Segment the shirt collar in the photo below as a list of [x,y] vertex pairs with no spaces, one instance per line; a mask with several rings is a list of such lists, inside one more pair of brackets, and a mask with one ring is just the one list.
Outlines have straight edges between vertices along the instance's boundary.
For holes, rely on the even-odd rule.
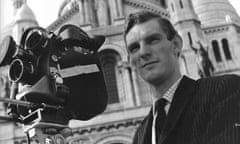
[[171,103],[175,92],[183,76],[181,76],[170,88],[166,91],[162,97],[163,98],[164,98],[169,102],[167,103]]
[[[167,104],[171,104],[171,103],[173,99],[174,94],[180,82],[183,77],[182,74],[179,79],[175,81],[173,85],[166,91],[162,97],[163,98],[167,100]],[[154,107],[155,109],[155,102],[157,101],[154,101],[153,104],[153,112],[155,112]]]

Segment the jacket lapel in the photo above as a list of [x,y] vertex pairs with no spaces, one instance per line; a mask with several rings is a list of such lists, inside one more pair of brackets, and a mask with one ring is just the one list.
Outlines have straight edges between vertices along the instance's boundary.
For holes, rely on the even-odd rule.
[[139,130],[139,135],[140,133],[139,137],[140,141],[139,139],[140,144],[151,144],[152,134],[151,136],[152,132],[152,123],[153,119],[152,112],[152,107],[147,117],[144,119],[142,128]]
[[170,107],[166,121],[158,143],[160,144],[167,138],[174,128],[182,113],[185,107],[190,100],[194,94],[196,86],[196,81],[193,80],[185,76],[184,76],[175,92],[173,100]]

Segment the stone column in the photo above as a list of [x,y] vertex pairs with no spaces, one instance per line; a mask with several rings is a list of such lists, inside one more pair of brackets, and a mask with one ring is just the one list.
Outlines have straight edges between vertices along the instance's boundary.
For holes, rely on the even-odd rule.
[[97,15],[95,7],[95,1],[93,0],[89,0],[89,3],[87,8],[88,12],[87,16],[88,14],[89,16],[89,21],[95,28],[98,24],[97,19]]
[[119,16],[116,18],[120,18],[123,17],[123,0],[114,0],[116,1],[118,14],[117,16]]
[[135,101],[136,106],[142,105],[141,104],[140,96],[138,84],[137,74],[135,70],[133,69],[132,68],[132,73],[133,85],[133,89],[135,94],[135,98],[136,102]]
[[85,20],[84,15],[84,4],[83,6],[84,0],[79,0],[79,18],[80,24],[84,24],[85,21],[83,20]]
[[115,19],[121,18],[123,16],[122,5],[122,0],[109,0],[110,7],[111,11],[112,18]]
[[136,99],[135,92],[133,86],[133,80],[131,74],[131,68],[129,63],[125,61],[119,61],[117,65],[117,70],[118,68],[117,75],[117,80],[118,84],[119,92],[120,97],[124,97],[124,106],[127,107],[131,107],[136,105]]
[[89,24],[90,22],[90,16],[91,18],[89,11],[89,0],[84,0],[84,6],[83,4],[84,10],[84,15],[85,21],[84,22],[85,24]]
[[110,20],[108,19],[110,19],[109,16],[109,11],[108,2],[105,0],[95,0],[96,5],[97,13],[98,18],[99,26],[104,26],[109,25]]
[[124,19],[125,21],[123,11],[123,4],[122,0],[109,0],[109,4],[111,5],[110,10],[111,8],[111,15],[113,20],[113,24],[115,25],[119,25],[124,24]]

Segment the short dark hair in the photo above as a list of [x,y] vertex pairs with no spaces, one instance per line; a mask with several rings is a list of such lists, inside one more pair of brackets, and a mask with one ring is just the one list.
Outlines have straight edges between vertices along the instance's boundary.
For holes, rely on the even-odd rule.
[[127,21],[126,19],[126,23],[124,33],[124,38],[126,41],[126,36],[127,34],[131,29],[134,25],[143,23],[153,19],[157,19],[162,29],[165,33],[167,35],[167,39],[170,40],[172,40],[177,33],[177,32],[169,20],[160,16],[159,14],[156,14],[152,12],[148,11],[139,11],[141,12],[132,13],[129,15]]

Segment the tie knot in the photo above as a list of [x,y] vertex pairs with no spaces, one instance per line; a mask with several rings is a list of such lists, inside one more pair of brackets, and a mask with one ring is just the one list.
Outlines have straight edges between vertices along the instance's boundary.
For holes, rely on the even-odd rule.
[[155,102],[155,112],[163,111],[165,107],[168,102],[165,98],[162,98],[160,99]]
[[164,98],[162,98],[156,101],[156,107],[165,107],[165,105],[166,105],[168,101]]

